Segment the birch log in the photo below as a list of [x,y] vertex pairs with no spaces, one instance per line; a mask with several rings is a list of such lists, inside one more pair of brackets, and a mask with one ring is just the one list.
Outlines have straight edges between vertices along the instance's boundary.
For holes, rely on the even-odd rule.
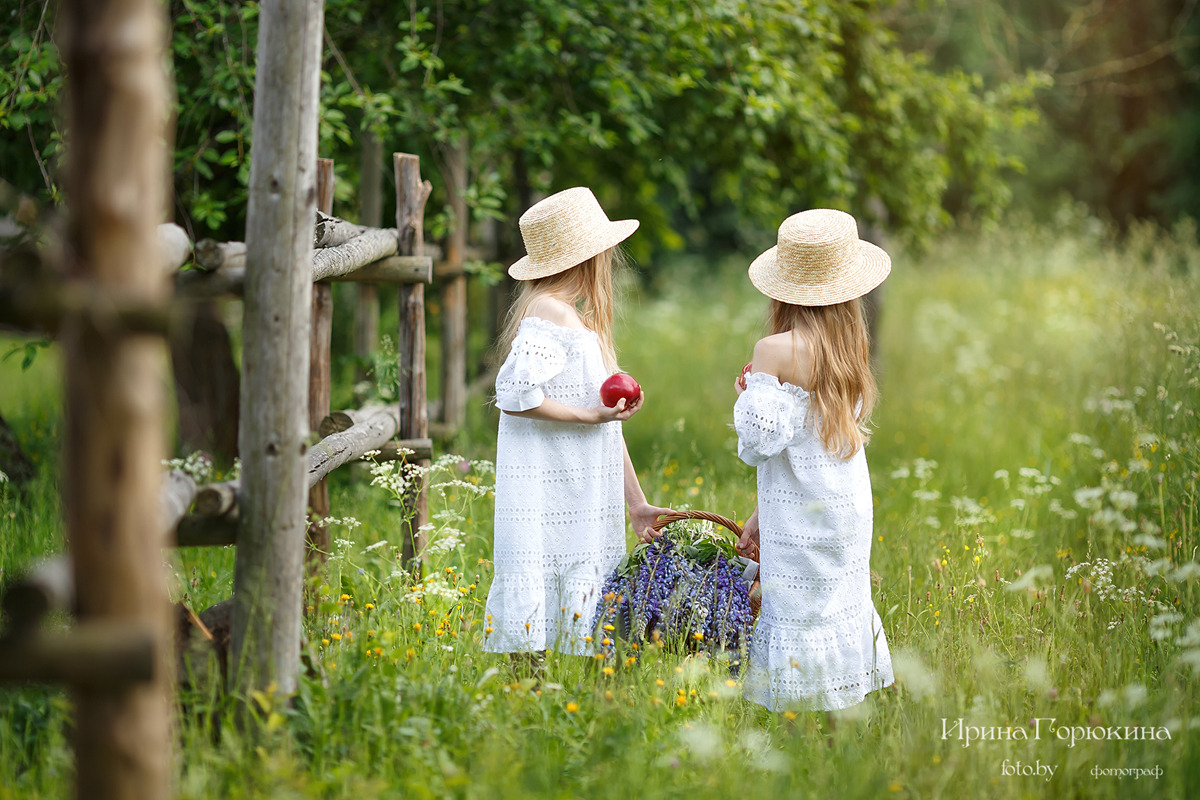
[[179,225],[172,223],[163,223],[158,226],[156,233],[164,271],[168,273],[174,273],[188,261],[193,249],[191,240],[185,230]]
[[243,694],[269,687],[283,696],[295,692],[299,673],[306,491],[304,476],[308,411],[307,392],[311,290],[312,229],[315,213],[315,176],[319,77],[323,11],[322,0],[298,0],[292,3],[266,4],[260,9],[254,108],[255,143],[252,149],[247,218],[247,264],[245,291],[243,366],[239,443],[244,488],[235,570],[232,635],[234,683]]
[[318,249],[339,246],[367,231],[371,227],[379,227],[377,223],[372,226],[364,226],[351,223],[333,216],[319,207],[317,215],[317,220],[314,232],[314,248]]
[[[44,679],[74,682],[75,795],[80,798],[154,800],[168,797],[172,742],[168,679],[171,654],[171,622],[162,567],[159,497],[164,452],[165,394],[164,346],[161,337],[97,325],[92,315],[68,313],[59,329],[66,378],[63,474],[65,521],[73,564],[79,622],[68,638],[32,641],[15,666],[40,672]],[[164,70],[166,33],[165,5],[154,0],[62,0],[57,19],[57,39],[67,78],[68,149],[64,180],[68,218],[69,276],[98,298],[121,296],[148,307],[165,306],[169,288],[155,231],[166,208],[168,155],[164,146],[168,93]],[[124,637],[134,637],[138,663],[108,657],[120,652]],[[90,682],[108,668],[111,681],[127,681],[119,691]]]
[[225,270],[245,267],[246,245],[242,242],[220,242],[210,239],[204,239],[196,243],[195,250],[195,262],[206,271]]
[[397,235],[395,229],[371,229],[342,245],[315,251],[312,257],[312,281],[318,281],[350,273],[366,265],[397,253]]

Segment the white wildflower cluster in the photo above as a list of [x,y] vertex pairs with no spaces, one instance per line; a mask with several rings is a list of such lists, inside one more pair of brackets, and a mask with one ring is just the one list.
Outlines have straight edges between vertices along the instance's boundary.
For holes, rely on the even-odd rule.
[[175,458],[163,461],[163,466],[169,471],[180,471],[192,478],[199,486],[214,481],[214,464],[210,455],[202,451],[195,451],[183,458]]
[[485,496],[492,490],[492,486],[473,483],[459,479],[451,480],[430,485],[430,489],[438,491],[444,498],[448,490],[454,489],[458,489],[477,497]]
[[1047,494],[1056,486],[1060,485],[1060,479],[1042,474],[1039,470],[1029,467],[1021,467],[1018,472],[1018,480],[1017,487],[1019,492],[1026,497],[1035,497]]
[[1182,636],[1176,639],[1176,644],[1184,649],[1180,656],[1181,660],[1195,671],[1200,672],[1200,618],[1191,622]]
[[341,518],[330,516],[318,520],[314,517],[309,518],[310,524],[318,524],[326,528],[337,527],[344,527],[348,532],[362,525],[361,521],[351,516]]
[[401,499],[420,481],[422,474],[421,468],[403,461],[388,461],[373,464],[370,470],[372,476],[371,485],[381,487],[396,499]]
[[1072,520],[1078,518],[1078,512],[1073,509],[1068,509],[1063,506],[1060,500],[1056,499],[1052,499],[1048,507],[1050,512],[1055,514],[1065,520]]
[[458,529],[447,526],[438,530],[436,536],[432,538],[425,549],[426,554],[441,555],[463,548],[465,540],[465,533]]
[[995,513],[972,498],[955,496],[951,498],[951,503],[956,513],[955,523],[962,527],[974,527],[994,523],[996,519]]
[[1145,703],[1149,695],[1148,691],[1142,683],[1131,683],[1119,690],[1109,689],[1103,690],[1097,699],[1097,705],[1102,708],[1118,705],[1127,708],[1135,708]]
[[364,553],[368,553],[380,549],[388,544],[388,542],[385,538],[385,540],[380,540],[364,548]]
[[1151,638],[1155,641],[1163,641],[1174,636],[1174,627],[1185,619],[1183,615],[1172,610],[1167,610],[1157,614],[1150,619],[1148,627]]
[[935,490],[917,489],[912,492],[912,497],[919,502],[934,502],[941,498],[941,493]]
[[1091,584],[1091,589],[1100,600],[1122,603],[1137,601],[1162,611],[1170,610],[1167,605],[1150,597],[1136,584],[1123,587],[1118,585],[1113,578],[1114,567],[1130,567],[1135,573],[1144,576],[1146,572],[1145,566],[1149,564],[1148,560],[1139,556],[1122,555],[1117,562],[1102,558],[1081,562],[1070,567],[1065,574],[1067,579],[1087,577]]
[[425,598],[432,597],[438,597],[446,599],[457,599],[459,595],[455,588],[440,574],[434,574],[427,577],[420,583],[413,586],[401,599],[408,602],[419,603]]
[[1158,531],[1156,524],[1146,520],[1137,521],[1128,514],[1136,509],[1139,499],[1137,494],[1105,477],[1099,487],[1083,487],[1075,490],[1073,494],[1076,503],[1082,508],[1092,512],[1088,520],[1098,528],[1128,535],[1140,530],[1155,535]]
[[902,480],[913,476],[924,485],[933,475],[938,465],[937,461],[921,458],[916,458],[911,465],[902,464],[890,473],[891,479]]
[[462,470],[462,465],[466,464],[469,470],[470,462],[457,454],[447,453],[440,456],[434,461],[430,467],[431,471],[450,471],[454,469]]
[[1122,392],[1118,387],[1108,386],[1100,394],[1086,399],[1084,403],[1084,409],[1091,413],[1099,413],[1107,416],[1112,415],[1132,415],[1134,411],[1134,404],[1132,400],[1124,397]]

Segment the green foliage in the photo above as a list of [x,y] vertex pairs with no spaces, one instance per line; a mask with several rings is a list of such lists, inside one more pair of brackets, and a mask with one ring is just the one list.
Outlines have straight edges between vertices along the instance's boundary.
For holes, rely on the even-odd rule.
[[[359,172],[358,132],[372,130],[391,148],[423,153],[440,169],[447,149],[467,141],[470,151],[468,204],[476,218],[513,219],[537,193],[580,183],[592,184],[615,215],[641,217],[645,234],[630,244],[643,257],[653,248],[738,246],[801,207],[821,205],[847,208],[922,242],[949,222],[942,206],[949,195],[962,196],[962,208],[989,219],[1008,202],[1005,180],[1019,164],[1001,139],[1029,121],[1030,78],[994,81],[988,86],[957,70],[938,72],[900,48],[886,21],[884,0],[847,4],[742,0],[694,5],[658,0],[616,6],[600,0],[479,0],[451,5],[329,1],[321,94],[320,152],[338,164],[338,198],[349,201]],[[171,45],[176,104],[174,179],[177,215],[193,234],[240,238],[244,223],[259,4],[209,0],[175,0],[171,6]],[[4,49],[0,85],[0,154],[22,167],[11,177],[24,192],[52,183],[61,141],[56,125],[63,78],[43,7],[23,3]],[[434,181],[438,188],[428,218],[438,236],[454,222],[442,211],[445,181]],[[31,145],[44,165],[44,180],[31,163]]]
[[1132,220],[1150,218],[1167,224],[1185,215],[1199,215],[1194,112],[1200,98],[1200,18],[1189,0],[1136,3],[1102,0],[1083,4],[1066,0],[1020,0],[1001,4],[971,0],[902,0],[891,15],[906,47],[928,53],[939,69],[963,68],[983,76],[992,85],[1031,69],[1043,74],[1035,100],[1041,124],[1010,140],[1009,149],[1028,164],[1026,176],[1014,183],[1017,205],[1048,215],[1065,194],[1123,225]]

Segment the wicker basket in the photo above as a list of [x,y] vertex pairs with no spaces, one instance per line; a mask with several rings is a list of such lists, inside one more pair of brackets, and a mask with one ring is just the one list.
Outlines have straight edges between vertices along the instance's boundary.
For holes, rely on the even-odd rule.
[[[744,531],[735,521],[712,512],[688,510],[660,515],[651,527],[656,531],[660,531],[673,522],[690,519],[697,519],[709,521],[722,526],[731,531],[736,537],[740,537]],[[761,605],[761,584],[757,574],[749,590],[752,614],[757,618]],[[752,541],[750,550],[743,555],[755,561],[759,561],[759,552],[757,547]]]

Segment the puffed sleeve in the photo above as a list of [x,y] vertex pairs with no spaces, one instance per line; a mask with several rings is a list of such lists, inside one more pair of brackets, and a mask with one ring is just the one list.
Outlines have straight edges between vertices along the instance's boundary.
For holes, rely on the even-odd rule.
[[564,370],[567,357],[565,347],[548,332],[531,325],[525,325],[519,331],[513,342],[509,355],[498,372],[496,382],[496,406],[503,411],[526,411],[540,406],[545,398],[543,385]]
[[747,386],[734,405],[734,425],[738,438],[738,456],[751,467],[760,465],[782,452],[792,441],[796,435],[797,400],[792,394],[782,387],[774,377],[760,373],[753,373],[748,377]]

